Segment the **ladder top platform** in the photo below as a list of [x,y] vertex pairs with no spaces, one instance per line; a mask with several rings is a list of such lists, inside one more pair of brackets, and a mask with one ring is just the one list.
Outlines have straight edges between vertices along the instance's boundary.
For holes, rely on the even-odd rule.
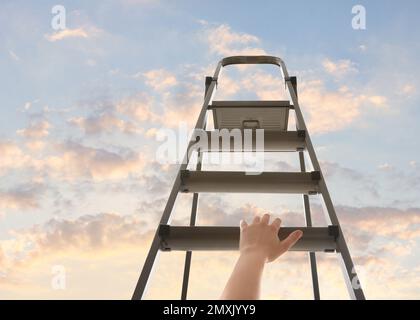
[[215,129],[256,129],[275,130],[286,131],[288,126],[289,110],[291,107],[289,101],[214,101],[209,107],[209,109],[213,110],[214,124]]

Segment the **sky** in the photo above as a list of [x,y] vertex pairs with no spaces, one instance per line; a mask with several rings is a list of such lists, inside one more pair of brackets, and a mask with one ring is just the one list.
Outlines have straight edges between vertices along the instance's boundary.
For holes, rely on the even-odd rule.
[[[419,131],[420,49],[419,1],[264,1],[210,1],[118,0],[110,1],[5,1],[0,2],[0,177],[0,299],[129,299],[132,293],[176,174],[177,165],[158,157],[163,132],[175,132],[176,144],[181,151],[187,137],[180,133],[193,127],[202,104],[205,76],[212,75],[219,59],[233,55],[270,55],[282,57],[290,73],[298,78],[299,101],[367,299],[420,299],[420,171]],[[239,221],[267,212],[282,218],[284,226],[304,226],[302,199],[297,195],[204,194],[200,199],[197,225],[238,225]],[[220,78],[214,100],[280,100],[286,97],[278,68],[266,66],[250,66],[245,68],[227,67]],[[305,253],[290,252],[265,268],[261,298],[270,299],[312,299],[309,263]],[[233,267],[238,252],[193,252],[189,298],[217,299]],[[178,299],[180,295],[184,253],[160,253],[145,299]],[[344,299],[348,298],[335,254],[318,254],[321,298]],[[299,171],[296,153],[275,153],[264,158],[267,171]],[[171,221],[174,225],[188,225],[192,195],[180,194]],[[354,29],[352,8],[362,4],[366,11],[366,29]],[[315,225],[326,226],[319,197],[310,196]],[[65,9],[65,29],[54,29],[52,7],[62,5]],[[203,169],[228,170],[227,166],[204,163]]]

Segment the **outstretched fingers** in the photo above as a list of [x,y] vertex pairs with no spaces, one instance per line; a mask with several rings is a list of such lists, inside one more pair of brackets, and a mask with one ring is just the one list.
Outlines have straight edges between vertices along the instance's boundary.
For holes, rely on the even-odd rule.
[[282,222],[280,218],[276,218],[276,220],[275,218],[271,224],[272,227],[278,232],[280,228],[281,224],[281,222]]
[[270,219],[270,215],[267,213],[265,214],[264,214],[261,220],[261,223],[264,224],[268,225]]
[[255,224],[256,224],[260,223],[261,219],[259,216],[255,216],[252,223]]

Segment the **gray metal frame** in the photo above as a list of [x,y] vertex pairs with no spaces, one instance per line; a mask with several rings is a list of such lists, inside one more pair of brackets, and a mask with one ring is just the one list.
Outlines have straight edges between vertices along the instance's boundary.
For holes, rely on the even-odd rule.
[[[296,82],[293,86],[293,79],[289,75],[285,64],[282,59],[272,56],[233,56],[222,59],[218,64],[211,82],[208,86],[203,104],[195,126],[195,130],[205,130],[206,114],[213,96],[217,81],[223,67],[235,64],[270,64],[279,66],[284,79],[294,107],[296,118],[297,129],[306,132],[305,139],[306,148],[314,170],[320,173],[319,189],[326,209],[324,213],[329,224],[336,226],[338,230],[338,236],[336,240],[337,251],[343,268],[344,277],[348,290],[349,294],[352,299],[365,299],[363,291],[359,284],[356,289],[352,284],[353,280],[357,277],[351,257],[337,216],[313,146],[298,102],[296,88]],[[153,268],[154,262],[159,249],[161,245],[157,229],[133,295],[132,299],[141,299],[146,289],[149,277]],[[195,143],[195,137],[190,142],[182,163],[179,167],[178,173],[160,221],[160,225],[167,225],[178,194],[182,186],[181,172],[187,169],[190,151],[190,149]],[[305,205],[305,215],[310,216],[310,212],[306,210],[306,203]],[[307,224],[311,221],[307,219]],[[184,284],[185,282],[185,272],[184,274]],[[311,271],[314,272],[313,266]]]

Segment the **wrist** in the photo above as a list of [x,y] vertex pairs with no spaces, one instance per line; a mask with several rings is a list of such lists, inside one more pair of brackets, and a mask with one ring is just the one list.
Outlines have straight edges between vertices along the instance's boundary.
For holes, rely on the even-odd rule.
[[257,250],[249,249],[248,249],[241,250],[240,255],[240,257],[241,257],[248,260],[252,260],[254,264],[255,263],[259,263],[264,264],[267,262],[267,256],[264,252]]

